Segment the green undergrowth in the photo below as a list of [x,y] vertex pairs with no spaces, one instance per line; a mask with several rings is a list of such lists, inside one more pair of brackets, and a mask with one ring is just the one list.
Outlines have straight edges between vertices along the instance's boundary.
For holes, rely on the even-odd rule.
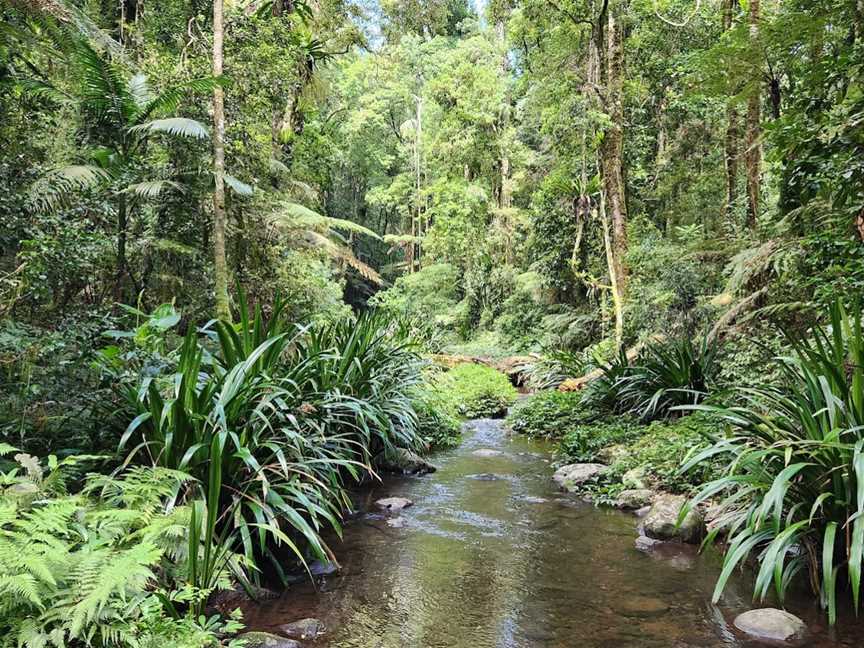
[[541,391],[516,406],[508,417],[507,424],[513,431],[534,438],[541,438],[556,442],[556,456],[559,464],[599,462],[609,466],[603,477],[584,488],[597,503],[612,503],[622,490],[630,488],[649,488],[675,493],[689,493],[714,475],[718,467],[709,463],[685,473],[680,470],[681,463],[689,453],[708,446],[707,435],[718,430],[718,422],[703,414],[685,416],[665,422],[641,423],[634,416],[609,414],[585,404],[582,394],[573,392]]
[[503,417],[509,406],[515,402],[518,392],[505,375],[495,369],[482,365],[465,363],[438,375],[432,385],[432,389],[444,411],[465,419]]
[[461,437],[461,420],[456,404],[439,385],[440,377],[438,368],[430,370],[422,387],[417,390],[412,403],[417,416],[417,432],[428,446],[430,450],[452,448],[459,445]]

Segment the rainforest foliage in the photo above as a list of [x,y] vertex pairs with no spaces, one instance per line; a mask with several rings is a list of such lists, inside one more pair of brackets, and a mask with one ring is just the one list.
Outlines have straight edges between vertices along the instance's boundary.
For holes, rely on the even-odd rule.
[[864,286],[864,10],[856,0],[761,2],[757,0],[159,0],[5,0],[0,9],[0,646],[229,646],[242,623],[211,604],[217,589],[280,586],[314,560],[331,561],[351,488],[380,476],[398,455],[455,445],[464,418],[503,416],[517,398],[513,382],[539,393],[509,415],[513,431],[557,441],[562,461],[603,461],[612,467],[591,489],[598,501],[612,501],[625,486],[650,484],[722,507],[715,533],[731,543],[717,597],[731,572],[749,554],[757,559],[756,595],[782,595],[802,570],[834,623],[838,596],[858,602],[864,551],[864,388],[860,296]]

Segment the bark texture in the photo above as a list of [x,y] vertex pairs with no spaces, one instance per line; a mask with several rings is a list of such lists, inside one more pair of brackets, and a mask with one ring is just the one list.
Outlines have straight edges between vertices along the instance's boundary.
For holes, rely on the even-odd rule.
[[[752,229],[756,229],[760,207],[762,154],[761,149],[761,80],[758,65],[752,87],[748,97],[746,123],[746,147],[745,154],[748,204],[747,217],[747,224]],[[760,9],[760,0],[750,0],[749,18],[750,38],[753,56],[758,56],[758,51]]]
[[[225,320],[231,320],[228,290],[228,272],[226,252],[226,232],[227,220],[225,204],[225,186],[224,182],[225,164],[224,136],[225,130],[224,91],[220,85],[214,88],[213,103],[213,170],[214,174],[213,219],[214,278],[216,317]],[[213,0],[213,56],[212,69],[214,77],[220,77],[223,72],[223,39],[224,33],[223,20],[223,0]]]

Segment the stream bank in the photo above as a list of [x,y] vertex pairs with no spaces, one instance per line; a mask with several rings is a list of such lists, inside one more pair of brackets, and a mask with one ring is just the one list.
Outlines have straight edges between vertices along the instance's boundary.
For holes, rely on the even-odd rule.
[[[310,645],[334,648],[436,648],[527,647],[620,648],[747,647],[761,645],[745,639],[731,626],[736,615],[751,608],[751,582],[744,577],[729,586],[719,606],[709,603],[720,564],[716,554],[698,555],[693,545],[663,544],[642,552],[635,547],[637,518],[615,510],[599,508],[557,490],[552,478],[550,445],[507,434],[500,420],[481,419],[468,423],[461,447],[435,456],[436,474],[389,480],[363,492],[357,517],[346,525],[343,541],[331,542],[343,568],[337,573],[320,577],[317,583],[294,586],[281,597],[245,607],[244,620],[252,630],[275,631],[283,624],[309,617],[322,620],[326,632]],[[816,604],[803,595],[786,606],[807,623],[811,636],[807,646],[858,646],[864,629],[844,613],[832,637]],[[374,501],[386,497],[408,497],[415,505],[391,515],[378,510]]]

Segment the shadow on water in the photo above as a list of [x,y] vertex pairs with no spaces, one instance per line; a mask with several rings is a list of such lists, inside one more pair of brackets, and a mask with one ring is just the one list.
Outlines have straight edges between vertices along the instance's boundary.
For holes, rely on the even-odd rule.
[[[600,509],[555,491],[551,478],[550,455],[545,445],[505,434],[501,420],[480,420],[470,423],[460,448],[437,456],[438,473],[422,477],[390,480],[363,493],[357,507],[364,512],[345,527],[344,540],[332,542],[343,570],[320,580],[317,589],[310,584],[294,586],[281,597],[245,609],[245,621],[250,628],[266,630],[306,616],[322,619],[328,631],[315,645],[336,648],[400,648],[404,647],[509,648],[533,646],[587,648],[753,646],[731,630],[731,618],[750,607],[750,580],[731,583],[718,607],[709,602],[720,564],[717,555],[697,555],[693,546],[669,545],[645,554],[634,547],[636,519],[616,511]],[[818,609],[804,596],[799,603],[787,607],[807,621],[813,634],[808,646],[864,646],[864,627],[842,619],[836,636],[829,636]],[[416,503],[397,522],[374,511],[374,500],[389,496],[406,496]]]

